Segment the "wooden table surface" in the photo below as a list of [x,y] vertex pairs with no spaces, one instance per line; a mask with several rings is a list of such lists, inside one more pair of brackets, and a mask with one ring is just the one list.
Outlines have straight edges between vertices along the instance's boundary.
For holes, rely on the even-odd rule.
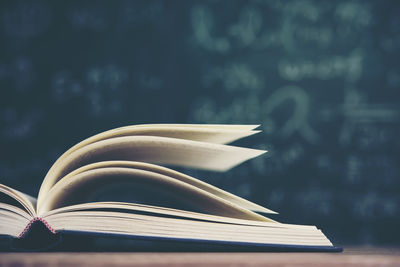
[[370,247],[350,248],[345,247],[343,253],[0,253],[0,266],[19,266],[23,265],[46,266],[77,266],[81,265],[104,266],[215,266],[322,266],[326,267],[331,266],[400,266],[400,248],[374,248]]

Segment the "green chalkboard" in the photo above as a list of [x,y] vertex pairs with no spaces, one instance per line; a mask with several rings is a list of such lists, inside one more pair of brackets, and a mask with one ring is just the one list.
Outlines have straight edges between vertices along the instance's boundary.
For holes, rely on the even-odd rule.
[[400,1],[331,1],[325,0],[257,1],[208,1],[0,1],[0,182],[35,195],[46,172],[57,157],[76,142],[101,131],[125,125],[144,123],[260,123],[263,132],[238,144],[269,150],[267,155],[244,164],[225,174],[184,170],[216,185],[280,212],[274,219],[294,223],[319,225],[335,243],[368,244],[399,244],[400,206]]

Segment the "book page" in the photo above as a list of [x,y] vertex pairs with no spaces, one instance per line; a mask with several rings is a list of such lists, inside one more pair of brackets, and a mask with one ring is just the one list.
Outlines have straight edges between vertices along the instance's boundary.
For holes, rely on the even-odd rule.
[[280,227],[296,229],[300,231],[306,230],[315,230],[317,227],[310,225],[301,225],[280,223],[275,221],[271,222],[267,221],[260,221],[240,219],[202,213],[157,206],[122,202],[113,202],[109,201],[107,202],[91,202],[73,205],[50,210],[41,216],[45,219],[53,215],[81,211],[93,211],[97,210],[127,213],[145,213],[160,217],[171,216],[178,218],[209,221],[243,225],[260,226],[266,226],[276,228],[281,228]]
[[53,165],[42,184],[39,194],[39,201],[44,196],[57,181],[70,172],[82,166],[100,161],[118,160],[139,161],[160,164],[174,165],[179,166],[218,171],[225,171],[247,160],[265,153],[267,151],[239,147],[173,138],[153,136],[126,136],[124,137],[116,137],[96,142],[85,146],[67,155]]
[[32,216],[34,217],[36,214],[36,199],[28,195],[18,191],[12,188],[2,184],[0,184],[0,202],[2,202],[1,200],[6,198],[7,197],[14,199],[16,203],[14,205],[18,203],[18,204]]
[[134,235],[158,237],[169,237],[208,240],[220,240],[240,242],[247,242],[269,244],[281,244],[327,246],[332,246],[332,244],[324,235],[320,230],[314,227],[303,228],[294,228],[283,225],[276,227],[266,223],[263,225],[256,225],[236,224],[165,217],[146,214],[125,213],[119,212],[95,210],[89,211],[74,211],[70,212],[53,214],[46,217],[46,220],[50,223],[57,229],[110,233],[118,233],[126,235],[130,234]]
[[32,218],[25,211],[14,206],[8,205],[0,202],[0,235],[7,235],[11,236],[16,237],[21,233]]
[[108,167],[89,170],[80,173],[67,179],[63,179],[52,188],[39,206],[38,214],[41,215],[53,209],[86,202],[90,200],[90,196],[99,189],[106,188],[113,184],[125,183],[129,183],[152,186],[169,192],[177,196],[206,213],[222,216],[243,219],[262,221],[272,221],[272,220],[223,199],[206,191],[189,184],[159,173],[139,169],[116,167]]
[[98,162],[81,167],[71,172],[60,180],[67,179],[80,173],[89,170],[108,167],[120,167],[140,169],[154,172],[159,173],[189,184],[206,191],[217,196],[233,203],[246,209],[258,212],[277,214],[275,212],[259,205],[237,196],[212,185],[190,176],[168,168],[153,164],[141,162],[127,161],[104,161],[102,162]]
[[135,125],[118,128],[103,132],[88,138],[75,145],[68,150],[60,157],[57,160],[49,170],[44,180],[41,188],[39,192],[39,199],[47,192],[54,183],[54,170],[59,163],[66,157],[73,152],[89,144],[100,141],[116,137],[140,135],[169,137],[183,139],[213,143],[225,144],[236,140],[260,132],[252,130],[260,125],[224,125],[202,124],[144,124],[142,125]]

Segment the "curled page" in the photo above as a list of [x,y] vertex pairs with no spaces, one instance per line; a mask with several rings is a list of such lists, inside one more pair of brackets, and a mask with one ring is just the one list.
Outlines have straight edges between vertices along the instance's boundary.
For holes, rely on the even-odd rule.
[[38,198],[40,203],[42,197],[57,181],[70,172],[85,165],[101,161],[118,160],[139,161],[160,164],[172,165],[202,169],[217,171],[226,171],[239,164],[245,161],[258,156],[267,151],[232,146],[195,141],[173,138],[153,136],[128,136],[112,138],[96,142],[85,146],[64,157],[62,161],[58,161],[53,165],[51,174],[47,175],[42,185]]

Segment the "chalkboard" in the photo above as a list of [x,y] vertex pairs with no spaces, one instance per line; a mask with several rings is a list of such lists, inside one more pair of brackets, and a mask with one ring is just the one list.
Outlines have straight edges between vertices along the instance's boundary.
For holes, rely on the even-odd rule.
[[280,212],[274,219],[290,223],[317,224],[334,242],[356,244],[399,244],[400,206],[400,51],[400,1],[309,1],[303,0],[281,1],[227,1],[0,1],[0,182],[36,196],[45,173],[57,157],[76,142],[101,131],[125,125],[144,123],[260,123],[263,133],[236,144],[269,150],[265,156],[248,162],[225,174],[184,170],[220,187]]

